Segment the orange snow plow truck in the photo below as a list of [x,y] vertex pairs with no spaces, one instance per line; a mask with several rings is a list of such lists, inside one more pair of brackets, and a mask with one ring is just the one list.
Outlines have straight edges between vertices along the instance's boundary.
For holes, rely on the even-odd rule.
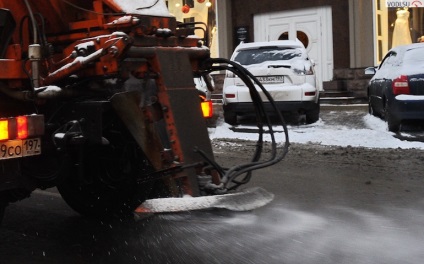
[[[0,0],[0,221],[8,204],[27,198],[33,190],[55,187],[69,206],[82,215],[97,217],[122,215],[155,210],[154,206],[146,209],[142,203],[151,199],[173,204],[169,197],[210,197],[219,196],[236,197],[234,190],[249,180],[252,170],[275,163],[283,158],[287,149],[287,139],[281,155],[277,150],[267,161],[260,161],[260,146],[250,162],[230,169],[222,168],[215,162],[204,115],[210,116],[212,105],[195,86],[193,78],[202,78],[213,90],[209,77],[212,71],[231,70],[252,87],[251,93],[257,102],[260,131],[268,119],[261,106],[262,101],[255,88],[255,79],[244,69],[224,59],[211,59],[208,47],[208,29],[203,29],[204,36],[195,36],[192,31],[205,25],[201,23],[179,23],[168,11],[164,0]],[[267,202],[273,198],[264,192],[254,197]],[[206,199],[207,207],[214,207],[213,201]],[[184,205],[178,210],[191,210],[190,205]],[[155,211],[160,212],[167,211],[166,207]],[[261,132],[257,141],[262,144]]]

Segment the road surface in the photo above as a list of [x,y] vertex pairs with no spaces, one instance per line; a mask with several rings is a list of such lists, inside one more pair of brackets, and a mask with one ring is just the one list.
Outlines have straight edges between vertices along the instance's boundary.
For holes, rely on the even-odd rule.
[[[397,263],[421,263],[424,258],[424,175],[424,152],[420,150],[372,149],[293,144],[286,159],[277,165],[255,172],[249,186],[260,186],[275,194],[275,198],[269,205],[253,211],[240,213],[221,210],[158,215],[140,220],[127,220],[104,222],[83,218],[71,210],[63,201],[54,189],[34,193],[31,198],[12,205],[8,208],[0,234],[0,263],[208,263],[250,263],[255,264],[306,263]],[[217,161],[226,167],[249,160],[253,149],[252,142],[214,140],[214,148]]]

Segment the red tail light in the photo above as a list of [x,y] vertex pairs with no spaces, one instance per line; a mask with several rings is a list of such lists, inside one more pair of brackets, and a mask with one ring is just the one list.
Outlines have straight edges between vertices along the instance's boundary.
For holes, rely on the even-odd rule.
[[12,117],[0,119],[0,140],[5,140],[24,139],[44,135],[44,117],[41,115],[28,115],[24,116]]
[[403,75],[402,75],[397,78],[393,80],[392,85],[393,94],[395,95],[406,94],[410,94],[410,91],[409,84],[407,76]]
[[204,101],[200,103],[202,104],[201,105],[203,116],[203,117],[207,118],[211,118],[213,115],[213,106],[212,101]]
[[305,96],[315,96],[316,94],[316,92],[305,92]]

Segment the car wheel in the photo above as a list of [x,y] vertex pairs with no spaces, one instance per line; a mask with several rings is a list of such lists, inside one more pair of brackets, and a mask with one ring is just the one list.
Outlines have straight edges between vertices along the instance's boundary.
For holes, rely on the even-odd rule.
[[388,130],[392,132],[399,132],[400,128],[400,121],[396,120],[393,116],[393,115],[390,111],[388,100],[387,98],[386,101],[384,108],[384,117],[386,121],[388,126]]
[[376,116],[376,114],[372,105],[370,98],[369,97],[368,104],[368,111],[370,115]]
[[237,123],[237,117],[236,113],[232,112],[234,111],[228,110],[227,111],[224,107],[224,114],[223,112],[224,117],[224,121],[229,124],[232,125],[236,125]]
[[394,120],[393,116],[389,113],[387,114],[386,115],[386,119],[388,126],[388,130],[395,133],[399,132],[400,128],[400,122],[396,120]]
[[306,121],[307,124],[311,124],[317,122],[319,120],[320,110],[320,105],[318,102],[315,107],[316,108],[314,108],[310,110],[305,113]]

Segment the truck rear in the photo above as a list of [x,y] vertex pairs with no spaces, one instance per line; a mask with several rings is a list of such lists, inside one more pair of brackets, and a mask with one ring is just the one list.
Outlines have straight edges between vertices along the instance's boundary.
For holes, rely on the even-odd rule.
[[203,113],[210,115],[209,109],[200,107],[205,98],[195,87],[194,78],[208,79],[209,72],[222,69],[211,59],[206,37],[193,36],[193,23],[179,23],[169,14],[164,1],[124,0],[50,0],[46,1],[26,0],[0,0],[0,104],[0,216],[8,204],[28,197],[34,189],[57,187],[64,200],[76,211],[87,216],[99,217],[131,214],[142,202],[149,198],[214,195],[226,193],[247,181],[248,177],[240,181],[234,180],[249,166],[234,170],[236,175],[231,176],[215,162]]

